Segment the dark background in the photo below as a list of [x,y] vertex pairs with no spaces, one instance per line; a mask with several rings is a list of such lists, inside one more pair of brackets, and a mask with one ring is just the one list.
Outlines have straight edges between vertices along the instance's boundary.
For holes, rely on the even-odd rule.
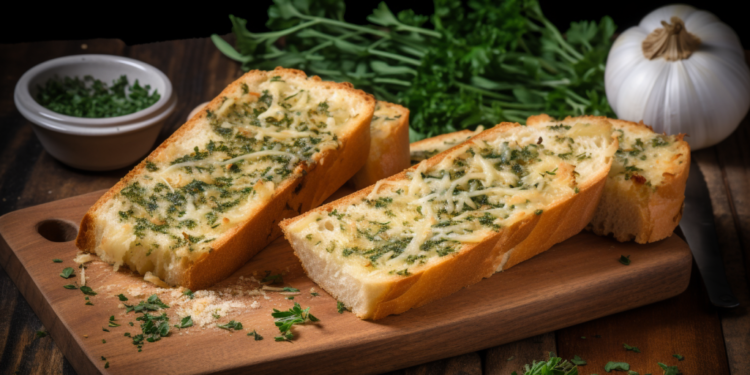
[[[248,30],[256,32],[264,31],[270,0],[252,0],[236,2],[199,2],[190,7],[187,2],[170,7],[154,2],[149,5],[137,5],[133,3],[102,3],[98,6],[58,4],[50,6],[28,1],[14,2],[14,12],[5,13],[0,26],[0,43],[12,43],[51,40],[66,40],[100,38],[119,38],[129,45],[167,40],[206,37],[214,33],[222,35],[231,32],[231,25],[228,17],[230,13],[248,20]],[[613,18],[620,32],[638,23],[640,19],[652,10],[676,1],[645,1],[641,0],[584,2],[540,0],[544,14],[563,32],[569,27],[570,22],[584,20],[598,20],[606,14]],[[746,21],[746,12],[739,10],[735,1],[686,0],[682,2],[713,13],[735,30],[745,48],[750,48],[750,22]],[[365,24],[366,18],[381,0],[347,1],[346,21]],[[393,13],[406,9],[411,9],[420,14],[432,14],[432,2],[406,0],[386,0]]]

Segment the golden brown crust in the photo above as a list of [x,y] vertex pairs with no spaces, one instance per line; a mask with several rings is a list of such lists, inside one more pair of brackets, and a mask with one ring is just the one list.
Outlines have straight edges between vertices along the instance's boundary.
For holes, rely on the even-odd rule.
[[[278,67],[272,71],[251,70],[229,85],[204,108],[215,111],[223,102],[222,98],[240,90],[240,84],[260,76],[279,75],[288,78],[295,76],[323,84],[328,88],[343,90],[349,95],[360,97],[365,104],[365,112],[355,119],[351,132],[340,137],[341,147],[320,153],[312,166],[304,165],[300,174],[281,183],[275,191],[272,199],[247,221],[229,230],[216,240],[212,251],[191,265],[185,264],[177,284],[195,290],[207,287],[228,276],[281,234],[277,223],[287,217],[295,216],[320,204],[347,181],[363,164],[369,151],[370,137],[369,126],[376,100],[370,95],[355,88],[349,83],[324,82],[317,76],[307,77],[303,71]],[[158,156],[170,145],[176,142],[198,124],[206,112],[195,116],[182,126],[98,200],[87,212],[82,220],[75,246],[84,251],[94,253],[96,245],[95,217],[98,210],[111,199],[146,168],[146,162]]]
[[369,155],[365,166],[361,169],[347,182],[357,191],[375,183],[379,180],[389,177],[410,167],[409,136],[409,110],[401,105],[380,101],[378,104],[399,112],[400,118],[377,131],[383,132],[382,136],[371,136],[371,141]]
[[[510,252],[510,258],[504,269],[549,249],[553,245],[566,239],[580,232],[590,220],[608,173],[608,166],[579,186],[579,193],[569,199],[556,202],[540,215],[530,214],[508,227],[503,228],[486,240],[478,244],[466,245],[457,253],[447,256],[428,268],[415,272],[408,277],[395,276],[387,281],[386,290],[379,299],[371,315],[357,315],[363,319],[380,319],[389,315],[398,314],[451,294],[465,287],[476,283],[496,272],[498,268],[503,269],[504,254]],[[322,211],[329,212],[338,207],[353,204],[370,194],[374,186],[369,187],[310,211],[307,215]],[[502,123],[471,138],[470,140],[493,139],[496,134],[520,125],[512,123]],[[461,144],[459,144],[422,162],[428,168],[438,164]],[[293,243],[288,228],[306,215],[302,215],[294,218],[282,221],[280,225],[288,240]],[[408,169],[385,180],[396,181],[406,179],[406,173],[416,170],[419,166],[415,165]],[[569,216],[578,218],[578,220],[562,220]],[[616,149],[618,141],[614,140],[612,148]],[[318,284],[325,289],[325,285]]]
[[[644,244],[661,240],[671,235],[681,219],[685,188],[690,164],[690,147],[683,139],[684,135],[676,135],[678,146],[678,154],[686,159],[682,164],[672,164],[671,169],[674,173],[669,173],[659,185],[654,187],[647,186],[634,179],[623,181],[608,180],[600,203],[588,229],[599,235],[611,235],[620,242],[633,241]],[[653,128],[646,124],[595,116],[583,116],[579,117],[567,117],[562,122],[585,120],[607,120],[617,128],[630,130],[634,132],[653,132]],[[526,125],[533,126],[556,121],[547,115],[530,116]]]

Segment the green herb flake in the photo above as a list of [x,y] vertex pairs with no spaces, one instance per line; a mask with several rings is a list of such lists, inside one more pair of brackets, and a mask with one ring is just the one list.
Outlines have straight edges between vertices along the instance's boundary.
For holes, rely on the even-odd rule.
[[617,371],[626,371],[630,370],[630,366],[628,363],[624,362],[617,362],[609,361],[604,367],[604,368],[606,372]]
[[128,301],[128,298],[123,295],[125,294],[121,294],[117,295],[117,296],[120,302],[121,301]]
[[192,325],[194,324],[192,319],[191,316],[187,316],[183,318],[179,324],[174,325],[175,328],[186,328],[194,326]]
[[619,257],[619,262],[622,264],[627,266],[631,264],[630,255],[627,256],[621,255],[620,259]]
[[36,337],[39,338],[47,337],[48,333],[44,331],[36,331]]
[[87,286],[82,286],[79,288],[83,294],[91,296],[96,296],[97,294],[93,289]]
[[262,336],[254,330],[253,331],[248,333],[247,336],[254,336],[255,341],[258,341],[263,340],[263,336]]
[[683,356],[679,354],[673,354],[673,358],[674,357],[678,359],[678,361],[682,361],[684,360],[684,356]]
[[105,369],[108,369],[109,367],[109,362],[107,361],[104,366]]
[[74,269],[71,267],[65,267],[60,275],[62,278],[67,279],[73,275],[74,273]]
[[66,289],[78,289],[75,285],[71,284],[66,285],[62,286]]
[[41,105],[55,112],[73,117],[96,118],[104,118],[121,116],[133,113],[149,107],[158,101],[161,97],[157,90],[150,93],[151,88],[149,85],[141,86],[138,80],[131,86],[126,75],[122,75],[109,85],[87,74],[83,79],[76,77],[67,77],[60,78],[56,76],[47,80],[44,86],[37,86],[36,101]]
[[343,314],[344,311],[346,311],[346,307],[345,306],[342,302],[338,301],[337,302],[337,310],[339,314]]
[[274,319],[275,324],[279,329],[281,336],[274,337],[276,341],[291,341],[294,337],[291,331],[292,326],[296,324],[305,324],[307,321],[316,322],[320,320],[309,313],[310,307],[303,310],[299,304],[295,302],[293,307],[286,311],[281,311],[273,308],[273,313],[271,314]]
[[573,359],[570,361],[574,364],[578,366],[583,366],[587,364],[587,362],[577,355],[575,355]]
[[639,348],[634,346],[631,346],[625,343],[623,343],[623,345],[626,351],[632,351],[636,353],[640,353],[641,352]]
[[189,289],[187,289],[181,294],[186,296],[190,299],[193,299],[194,297],[194,292]]
[[62,260],[60,259],[53,259],[53,261],[52,259],[53,263],[62,263]]
[[676,375],[681,374],[681,373],[677,366],[669,366],[663,363],[659,362],[658,364],[662,369],[664,371],[664,375]]

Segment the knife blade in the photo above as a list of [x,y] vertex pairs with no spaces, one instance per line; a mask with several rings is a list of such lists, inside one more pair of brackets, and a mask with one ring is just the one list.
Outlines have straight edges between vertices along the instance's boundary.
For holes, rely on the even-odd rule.
[[704,177],[695,161],[691,162],[686,188],[683,215],[679,225],[691,250],[697,266],[707,290],[711,303],[715,306],[725,308],[737,307],[739,302],[732,292],[728,282],[722,256],[719,249],[718,237],[715,226],[712,206],[706,182]]

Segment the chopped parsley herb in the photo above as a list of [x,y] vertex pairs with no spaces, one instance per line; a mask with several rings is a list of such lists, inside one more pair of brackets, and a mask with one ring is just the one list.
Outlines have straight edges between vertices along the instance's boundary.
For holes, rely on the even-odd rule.
[[628,363],[622,362],[617,362],[609,361],[604,367],[604,368],[606,372],[617,371],[626,371],[630,370],[630,367]]
[[77,287],[76,286],[72,284],[70,284],[62,286],[66,289],[77,289]]
[[67,279],[73,275],[74,273],[74,269],[71,267],[67,267],[61,271],[63,272],[59,275],[63,278]]
[[187,316],[183,318],[179,324],[174,325],[175,328],[187,328],[193,326],[193,322],[191,316]]
[[158,171],[159,169],[153,162],[149,161],[147,161],[145,167],[148,171],[153,172]]
[[53,261],[52,259],[53,263],[62,263],[62,260],[60,259],[53,259]]
[[312,292],[310,293],[312,297],[316,297],[320,295],[316,292]]
[[93,291],[93,289],[87,286],[81,286],[80,289],[85,295],[93,296],[97,295],[97,293]]
[[117,295],[117,296],[120,302],[121,301],[128,301],[128,298],[123,295],[125,294],[121,294]]
[[60,78],[56,76],[47,80],[44,86],[37,86],[38,90],[35,100],[41,105],[55,112],[70,116],[88,118],[104,118],[121,116],[137,112],[149,107],[158,101],[161,97],[157,90],[149,93],[151,89],[150,85],[141,86],[137,79],[131,87],[126,75],[122,75],[109,85],[87,74],[83,79],[76,77],[67,77]]
[[632,351],[636,353],[640,353],[640,351],[638,347],[627,345],[629,344],[624,343],[623,345],[626,351]]
[[182,295],[186,296],[190,299],[193,299],[194,297],[194,292],[189,289],[185,289],[187,290],[183,291]]
[[680,374],[680,370],[675,366],[669,366],[663,363],[659,362],[658,365],[663,369],[664,373],[664,375],[676,375]]
[[232,320],[226,324],[222,325],[217,323],[217,327],[222,329],[229,330],[239,330],[243,329],[243,327],[241,323],[234,320]]
[[110,332],[108,329],[104,328],[102,328],[102,331],[106,332]]
[[575,355],[573,359],[570,361],[574,364],[578,366],[582,366],[587,364],[587,362],[577,355]]
[[[531,365],[528,364],[523,367],[525,370],[523,375],[577,375],[578,373],[577,366],[559,357],[555,357],[553,353],[549,352],[549,361],[542,361],[538,362],[534,361]],[[513,371],[510,375],[518,375],[517,371]],[[510,360],[512,357],[507,360]]]
[[258,341],[263,340],[263,336],[262,336],[254,330],[253,331],[248,333],[247,336],[254,336],[255,341]]
[[275,324],[279,329],[281,336],[274,337],[276,341],[291,341],[294,337],[291,331],[292,326],[296,324],[305,324],[307,321],[316,322],[320,320],[309,313],[310,307],[303,310],[299,304],[295,302],[294,306],[287,311],[282,311],[275,309],[273,309],[272,317],[274,318]]
[[48,333],[44,331],[36,331],[36,337],[39,338],[47,337]]
[[339,314],[343,314],[344,311],[346,311],[346,307],[345,306],[342,302],[338,301],[337,302],[337,310]]
[[266,271],[266,275],[261,281],[262,284],[267,284],[265,283],[272,284],[278,284],[283,283],[283,278],[281,274],[274,274],[272,275],[270,271]]
[[621,255],[619,262],[624,265],[626,265],[626,266],[631,264],[630,255],[627,256]]
[[538,216],[540,215],[544,212],[543,211],[542,209],[538,209],[533,213],[536,213],[534,214]]
[[107,361],[104,366],[105,369],[108,369],[109,367],[109,362]]
[[679,354],[673,354],[673,358],[674,357],[678,359],[678,361],[682,361],[684,360],[684,356],[683,356]]
[[300,292],[300,290],[295,288],[289,287],[285,287],[281,290],[284,292]]
[[104,339],[102,339],[102,343],[106,343],[106,340]]
[[282,80],[280,76],[273,76],[270,80],[270,82],[286,82]]
[[156,311],[165,308],[169,308],[169,306],[164,303],[160,300],[156,294],[149,297],[146,301],[141,301],[136,305],[130,305],[124,304],[126,308],[126,313],[133,311],[136,313],[144,313],[148,311]]

